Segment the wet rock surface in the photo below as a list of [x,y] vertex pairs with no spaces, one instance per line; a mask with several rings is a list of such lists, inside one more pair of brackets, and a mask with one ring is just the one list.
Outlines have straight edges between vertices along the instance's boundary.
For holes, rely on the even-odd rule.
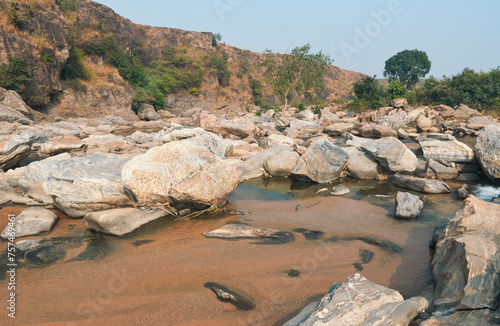
[[256,244],[280,244],[294,241],[294,235],[290,232],[277,230],[273,229],[257,228],[242,224],[228,224],[214,231],[203,233],[203,236],[208,238],[231,239],[263,239]]

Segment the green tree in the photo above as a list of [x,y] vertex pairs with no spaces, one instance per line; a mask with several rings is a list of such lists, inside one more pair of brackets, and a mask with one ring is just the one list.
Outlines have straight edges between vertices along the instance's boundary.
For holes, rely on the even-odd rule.
[[408,91],[404,85],[401,82],[394,80],[392,81],[391,81],[386,90],[389,96],[393,99],[400,98],[404,98],[408,95]]
[[215,52],[210,58],[212,66],[214,67],[216,71],[216,75],[220,85],[224,87],[229,85],[229,82],[231,74],[232,74],[230,70],[229,71],[228,62],[229,56],[227,52],[223,51],[221,55],[216,54]]
[[362,79],[354,84],[352,90],[353,95],[354,93],[355,100],[349,104],[349,107],[355,111],[364,111],[370,109],[375,109],[381,106],[383,106],[385,98],[385,92],[376,79],[376,76],[371,77],[367,76]]
[[269,50],[265,51],[266,55],[266,59],[263,64],[266,69],[264,74],[267,82],[268,82],[277,96],[281,99],[284,104],[283,115],[287,111],[288,96],[294,91],[299,95],[305,95],[311,98],[317,90],[324,86],[325,82],[324,77],[329,65],[333,60],[326,54],[321,51],[315,54],[309,52],[311,48],[310,43],[303,46],[294,48],[290,54],[285,54],[273,53]]
[[391,81],[396,80],[401,82],[408,88],[413,88],[420,79],[430,72],[431,64],[425,51],[414,50],[405,50],[400,52],[388,59],[385,63],[384,76],[389,78]]

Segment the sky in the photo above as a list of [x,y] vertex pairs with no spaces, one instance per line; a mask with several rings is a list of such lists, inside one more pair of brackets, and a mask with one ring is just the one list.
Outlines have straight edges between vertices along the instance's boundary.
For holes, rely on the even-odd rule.
[[426,52],[432,64],[430,74],[438,78],[444,75],[450,76],[459,73],[466,67],[479,71],[489,71],[500,66],[500,0],[353,0],[349,1],[325,0],[186,0],[182,1],[156,0],[97,0],[137,24],[177,28],[193,31],[221,33],[223,42],[236,47],[262,53],[266,49],[283,53],[288,52],[295,47],[310,43],[314,52],[323,51],[331,56],[334,65],[383,79],[384,62],[399,51],[417,49]]

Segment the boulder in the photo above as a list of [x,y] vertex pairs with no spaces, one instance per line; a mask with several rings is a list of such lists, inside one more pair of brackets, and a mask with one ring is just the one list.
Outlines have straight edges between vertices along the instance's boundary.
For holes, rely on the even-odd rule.
[[153,106],[148,104],[142,103],[139,107],[137,115],[141,120],[150,121],[160,120],[161,118],[160,114],[158,114]]
[[433,107],[433,109],[439,112],[437,113],[445,119],[453,118],[455,113],[455,111],[452,107],[445,105],[441,104],[436,106]]
[[14,166],[19,162],[30,155],[31,151],[31,146],[36,138],[34,134],[28,133],[23,134],[4,136],[0,137],[0,169],[6,170]]
[[10,237],[17,239],[22,237],[40,234],[40,233],[50,231],[55,224],[58,218],[54,213],[46,209],[39,207],[30,207],[25,209],[16,217],[14,230],[9,230],[9,226],[6,227],[1,234],[1,238],[7,239]]
[[378,138],[393,137],[397,137],[397,131],[394,130],[387,127],[383,125],[367,124],[369,125],[363,125],[360,130],[360,133],[362,137],[367,138]]
[[407,148],[404,144],[394,137],[389,137],[368,142],[362,145],[361,148],[376,161],[380,163],[383,167],[394,173],[400,172],[407,173],[411,173],[415,171],[417,166],[418,160],[414,153]]
[[138,130],[132,134],[124,138],[128,141],[137,144],[143,144],[148,143],[153,141],[154,135],[155,134],[148,133]]
[[170,119],[175,118],[178,116],[171,112],[165,109],[166,110],[160,110],[156,112],[161,116],[162,119]]
[[367,326],[376,325],[407,325],[422,311],[428,308],[429,304],[427,300],[422,297],[415,297],[405,300],[399,292],[371,282],[358,273],[349,277],[342,285],[338,284],[334,284],[331,288],[332,290],[319,301],[309,306],[295,318],[284,324],[284,326],[308,326],[351,325]]
[[31,163],[24,169],[18,184],[24,192],[37,194],[41,193],[54,198],[54,204],[71,217],[81,217],[90,212],[114,208],[127,205],[131,202],[124,193],[121,181],[121,170],[126,160],[117,154],[98,153],[77,157],[71,157],[66,153],[43,160]]
[[163,143],[175,142],[180,140],[184,144],[208,149],[212,153],[220,157],[224,157],[228,148],[232,143],[230,140],[226,140],[219,136],[211,132],[208,132],[200,128],[185,128],[177,129],[178,128],[163,133],[161,131],[155,139],[155,141]]
[[439,312],[453,310],[468,310],[488,308],[493,310],[497,308],[500,289],[500,253],[498,249],[500,244],[500,218],[500,205],[488,203],[470,195],[464,202],[463,206],[448,223],[444,231],[438,239],[434,256],[431,264],[434,277],[434,289],[433,309]]
[[285,177],[290,175],[292,171],[295,167],[300,157],[298,153],[294,151],[282,151],[279,153],[271,157],[264,163],[264,167],[268,174],[274,177]]
[[60,136],[49,139],[49,141],[45,143],[41,146],[40,151],[43,154],[51,156],[66,152],[77,151],[82,149],[85,145],[81,139],[73,135],[66,135],[64,136]]
[[429,118],[424,116],[420,116],[417,121],[417,125],[418,129],[422,132],[426,132],[430,130],[432,126],[432,120]]
[[391,100],[390,105],[393,107],[398,108],[402,108],[406,105],[408,105],[407,99],[405,98],[401,98],[399,99],[395,99]]
[[121,174],[123,183],[128,190],[139,203],[150,204],[158,203],[163,204],[185,203],[193,205],[197,208],[209,206],[223,206],[229,195],[239,183],[240,175],[231,161],[224,161],[204,147],[195,146],[193,143],[182,141],[168,143],[162,146],[155,147],[143,154],[135,157],[125,164]]
[[407,219],[416,218],[420,216],[423,209],[424,205],[423,201],[419,199],[419,197],[406,192],[398,192],[396,196],[395,211],[395,218]]
[[331,122],[336,121],[340,119],[338,115],[332,112],[326,108],[320,110],[320,114],[321,118],[325,118],[329,120]]
[[277,134],[272,134],[262,140],[261,143],[262,147],[266,149],[278,145],[282,145],[293,146],[295,141],[291,138],[283,135]]
[[298,119],[305,121],[313,121],[315,120],[315,116],[313,112],[310,110],[307,109],[302,111],[298,112],[295,117]]
[[457,191],[457,198],[462,200],[466,198],[467,198],[470,193],[468,184],[464,184],[458,188]]
[[370,139],[362,138],[363,137],[358,137],[350,133],[346,133],[344,137],[344,146],[349,147],[354,147],[360,150],[361,150],[363,145],[371,141]]
[[482,114],[475,110],[470,108],[466,105],[464,104],[460,104],[454,112],[453,117],[457,120],[462,121],[466,121],[473,117],[479,116]]
[[146,210],[134,208],[120,208],[118,209],[114,209],[96,212],[87,213],[84,217],[84,222],[87,229],[99,232],[118,236],[122,236],[131,232],[137,229],[141,226],[162,217],[163,217],[169,214],[161,209],[152,209]]
[[201,113],[197,118],[194,124],[195,127],[199,127],[205,130],[214,131],[221,123],[220,119],[216,116],[212,114],[206,113]]
[[250,136],[253,136],[257,129],[252,119],[244,118],[238,118],[236,119],[223,121],[218,129],[222,129],[222,131],[236,136],[242,139],[244,139]]
[[35,123],[30,119],[28,118],[18,111],[2,104],[0,104],[0,122],[18,123],[26,125]]
[[87,153],[99,152],[108,153],[129,151],[134,149],[134,144],[126,140],[125,137],[111,134],[107,134],[105,135],[91,135],[90,137],[83,139],[83,143],[85,144]]
[[398,175],[394,175],[389,178],[390,182],[399,187],[413,190],[424,193],[434,194],[445,193],[450,193],[451,189],[449,185],[441,181],[437,180],[433,180],[422,178],[413,177]]
[[312,181],[319,183],[330,183],[339,178],[341,172],[345,170],[348,167],[349,157],[345,151],[324,139],[319,139],[311,143],[311,144],[304,155],[302,155],[292,173],[293,176],[300,180]]
[[347,171],[351,177],[358,179],[377,179],[379,175],[378,170],[378,166],[377,162],[367,155],[355,147],[343,147],[342,149],[346,152],[349,157],[349,163]]
[[254,153],[258,152],[262,151],[261,150],[258,144],[254,143],[248,143],[247,141],[241,140],[237,140],[239,141],[234,141],[228,148],[225,154],[226,157],[231,157],[238,158],[245,157]]
[[477,139],[475,147],[477,158],[483,170],[490,180],[494,182],[500,182],[500,126],[488,125],[483,129],[481,130]]
[[342,123],[338,122],[340,123],[335,123],[330,125],[324,129],[324,133],[325,133],[331,136],[340,136],[347,132],[349,132],[354,128],[354,124],[352,123]]
[[285,151],[290,152],[294,152],[294,149],[292,147],[285,145],[277,145],[263,151],[259,153],[248,156],[244,161],[241,161],[236,164],[236,167],[240,174],[241,181],[257,178],[264,176],[264,172],[265,170],[264,165],[266,161],[275,156],[279,156],[281,152]]
[[424,157],[427,159],[432,159],[441,162],[445,164],[450,162],[465,163],[475,163],[475,153],[470,147],[463,143],[456,140],[454,136],[446,134],[430,134],[428,135],[422,135],[418,141],[422,149]]
[[473,117],[468,120],[467,128],[478,131],[485,127],[485,126],[490,124],[499,125],[491,116],[476,116],[478,117]]
[[[27,117],[31,116],[31,110],[18,93],[12,90],[7,90],[1,87],[0,88],[0,104],[4,106],[12,109],[18,112]],[[33,121],[30,122],[33,123]]]
[[459,172],[457,168],[451,167],[446,166],[432,159],[429,159],[426,165],[426,172],[425,177],[431,179],[439,179],[448,180],[455,179],[459,177]]

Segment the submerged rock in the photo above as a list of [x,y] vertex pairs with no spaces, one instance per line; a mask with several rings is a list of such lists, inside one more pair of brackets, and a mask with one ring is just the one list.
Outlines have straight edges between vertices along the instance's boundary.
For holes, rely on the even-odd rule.
[[254,309],[255,305],[251,300],[223,286],[216,283],[208,282],[204,286],[212,290],[217,296],[218,300],[225,302],[229,302],[235,306],[236,306],[238,310],[250,310]]
[[350,192],[350,189],[344,185],[342,184],[340,184],[336,186],[332,189],[331,195],[338,196],[340,196],[351,193]]
[[483,170],[490,180],[496,182],[500,182],[500,126],[492,125],[488,125],[480,131],[475,147],[478,160]]
[[323,139],[320,139],[313,142],[306,151],[304,155],[302,155],[292,173],[293,176],[301,180],[311,181],[319,183],[330,183],[339,178],[341,172],[347,168],[349,160],[347,153],[340,148]]
[[87,213],[84,218],[84,222],[87,229],[103,233],[121,236],[131,232],[137,229],[143,225],[169,214],[165,210],[159,209],[143,210],[135,208],[122,208],[120,209],[115,209],[97,212]]
[[1,234],[1,237],[5,239],[12,237],[16,239],[27,236],[39,234],[43,232],[50,231],[55,224],[58,218],[54,213],[46,209],[39,207],[29,207],[16,217],[14,231],[9,231],[9,225],[5,228]]
[[332,286],[332,290],[318,302],[305,308],[307,309],[296,317],[283,325],[290,326],[353,325],[361,325],[365,326],[378,325],[408,325],[420,312],[428,307],[428,301],[422,297],[415,297],[405,300],[400,293],[396,291],[369,281],[359,274],[354,274],[347,279],[342,285],[336,285]]
[[419,197],[406,192],[397,192],[396,198],[395,217],[405,219],[415,218],[420,216],[423,209],[424,203],[419,198]]
[[413,177],[398,175],[394,175],[389,178],[389,181],[395,185],[403,188],[410,189],[424,193],[431,193],[435,194],[444,193],[450,193],[451,189],[449,185],[441,181],[437,180],[433,180],[422,178]]
[[294,235],[290,232],[264,228],[257,228],[242,224],[228,224],[218,229],[210,232],[203,233],[203,236],[209,238],[232,239],[251,239],[253,238],[271,240],[263,243],[284,243],[294,241]]

